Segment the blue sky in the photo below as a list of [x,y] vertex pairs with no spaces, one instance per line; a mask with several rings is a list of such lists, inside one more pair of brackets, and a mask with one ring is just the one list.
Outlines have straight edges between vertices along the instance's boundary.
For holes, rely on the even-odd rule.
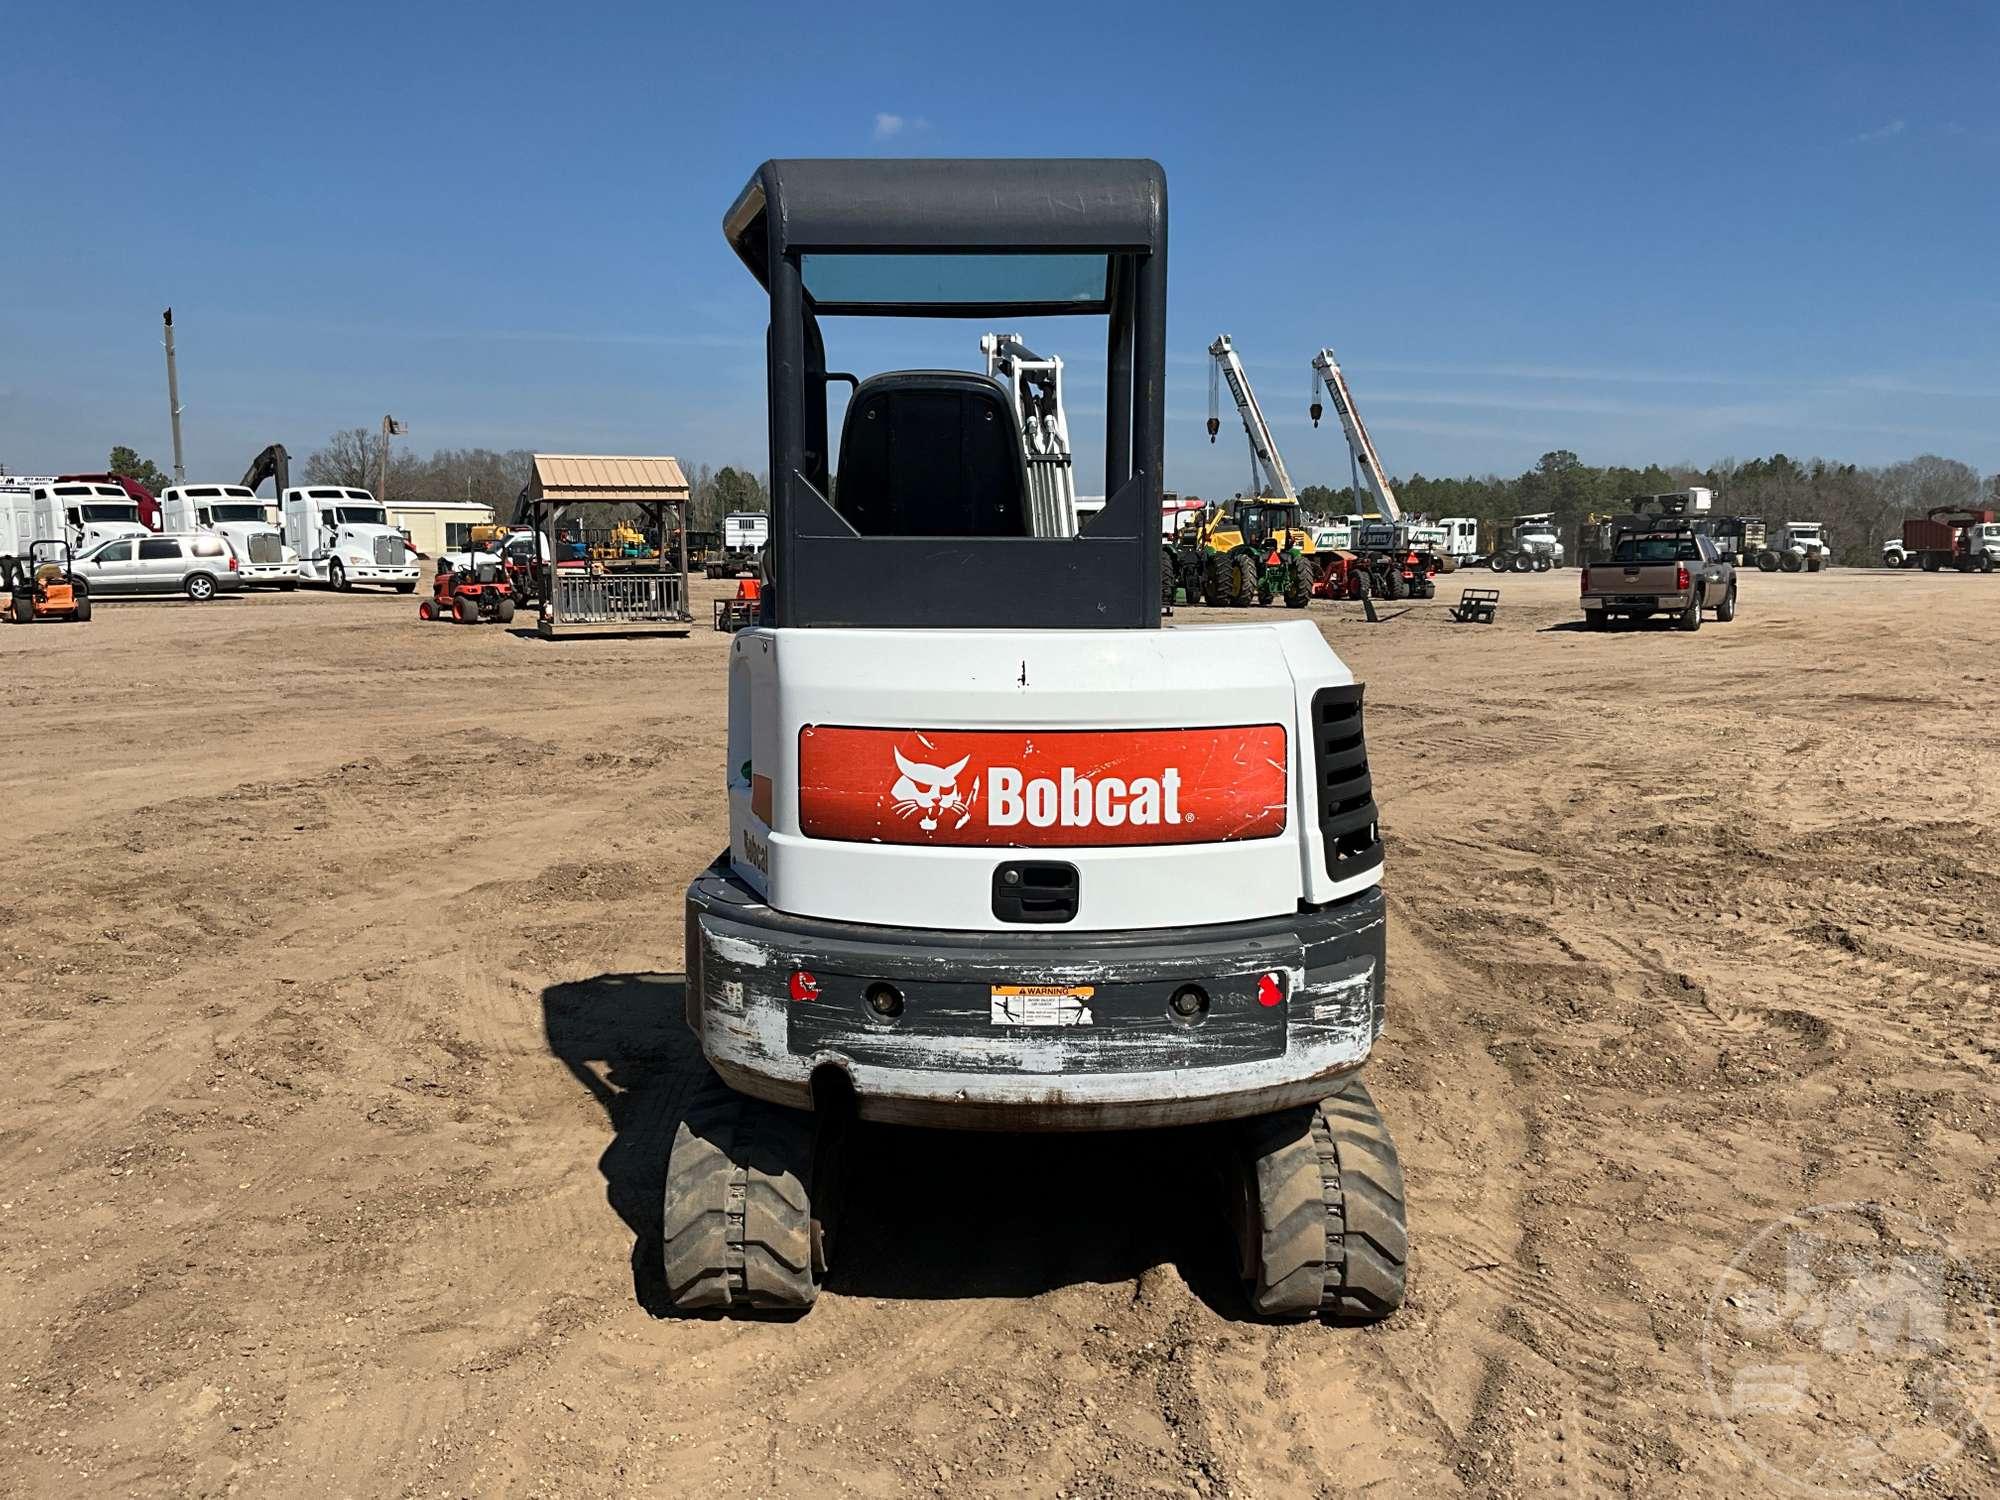
[[[0,462],[16,472],[96,467],[114,442],[170,459],[158,311],[175,306],[190,478],[231,477],[269,440],[304,454],[337,428],[403,417],[416,445],[671,453],[707,463],[765,464],[760,296],[721,239],[719,217],[756,164],[769,155],[1152,155],[1167,167],[1172,209],[1169,485],[1226,494],[1248,471],[1239,428],[1206,442],[1206,343],[1226,329],[1239,345],[1297,482],[1346,482],[1338,429],[1307,425],[1308,359],[1322,343],[1336,349],[1387,464],[1396,473],[1516,472],[1556,445],[1596,462],[1702,461],[1781,450],[1881,463],[1929,450],[2000,468],[2000,6],[1950,3],[1284,7],[701,6],[254,6],[29,6],[11,15],[8,123],[0,136]],[[976,364],[976,325],[841,328],[835,362]],[[1053,321],[1033,333],[1072,362],[1081,458],[1096,462],[1101,326]]]

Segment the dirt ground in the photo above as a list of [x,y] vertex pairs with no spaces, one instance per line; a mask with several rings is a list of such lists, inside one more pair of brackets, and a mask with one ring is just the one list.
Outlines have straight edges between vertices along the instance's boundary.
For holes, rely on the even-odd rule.
[[[1235,1288],[1204,1134],[1028,1139],[864,1129],[836,1275],[802,1322],[690,1321],[664,1315],[650,1262],[666,1143],[700,1064],[680,1018],[681,892],[722,844],[723,636],[543,643],[494,627],[426,626],[394,595],[106,605],[89,626],[0,627],[0,1048],[0,1494],[215,1495],[1748,1495],[1811,1462],[1796,1425],[1732,1437],[1709,1396],[1710,1288],[1763,1225],[1808,1205],[1877,1199],[1951,1236],[1958,1310],[2000,1282],[1997,980],[2000,976],[2000,580],[1856,572],[1748,577],[1733,626],[1582,634],[1573,572],[1507,579],[1497,624],[1452,627],[1439,601],[1372,628],[1348,605],[1312,611],[1368,688],[1368,735],[1389,850],[1391,1026],[1368,1074],[1407,1164],[1413,1263],[1409,1305],[1380,1327],[1259,1325]],[[1909,1370],[1818,1395],[1828,1443],[1950,1418],[1918,1403],[1921,1373],[1965,1360],[1949,1348]],[[1919,1487],[1958,1496],[2000,1492],[1994,1444],[1980,1431]]]

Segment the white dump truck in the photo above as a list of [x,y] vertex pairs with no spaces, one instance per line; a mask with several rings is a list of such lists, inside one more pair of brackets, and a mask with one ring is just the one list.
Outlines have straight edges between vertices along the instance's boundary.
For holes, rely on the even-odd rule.
[[389,586],[406,595],[416,590],[420,571],[400,529],[390,524],[384,507],[365,489],[330,486],[306,486],[286,489],[283,494],[284,541],[297,553],[300,579],[344,591],[358,584]]
[[1820,571],[1829,564],[1831,556],[1830,543],[1822,523],[1814,521],[1788,521],[1781,526],[1778,537],[1772,545],[1755,554],[1753,561],[1761,571]]
[[272,518],[275,504],[257,497],[253,490],[240,485],[210,484],[168,487],[160,496],[164,529],[169,532],[205,531],[220,534],[229,542],[238,560],[238,574],[248,587],[273,587],[288,591],[295,589],[300,576],[298,551],[285,545],[282,530]]
[[119,485],[98,482],[58,481],[36,485],[33,491],[33,523],[36,540],[67,539],[73,553],[80,554],[108,540],[125,536],[148,536],[154,534],[142,522],[138,502]]
[[1554,512],[1517,515],[1509,525],[1499,528],[1490,554],[1473,559],[1475,564],[1483,563],[1495,572],[1506,571],[1523,572],[1544,571],[1564,565],[1566,553],[1557,533]]

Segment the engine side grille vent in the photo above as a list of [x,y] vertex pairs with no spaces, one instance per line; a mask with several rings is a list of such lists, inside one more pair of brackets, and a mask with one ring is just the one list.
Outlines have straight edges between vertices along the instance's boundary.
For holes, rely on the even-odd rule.
[[1373,795],[1363,728],[1363,685],[1324,688],[1315,693],[1312,706],[1315,769],[1326,873],[1333,879],[1347,879],[1380,865],[1383,858],[1377,808]]

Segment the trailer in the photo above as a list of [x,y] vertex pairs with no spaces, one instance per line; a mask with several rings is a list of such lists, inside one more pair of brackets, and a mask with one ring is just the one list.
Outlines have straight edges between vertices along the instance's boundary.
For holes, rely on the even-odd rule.
[[36,487],[55,484],[54,476],[26,476],[0,474],[0,585],[10,580],[16,562],[27,557],[35,539],[34,494]]
[[735,512],[723,516],[719,547],[710,553],[704,564],[704,575],[710,579],[733,578],[756,575],[761,555],[768,542],[770,518],[768,512]]

